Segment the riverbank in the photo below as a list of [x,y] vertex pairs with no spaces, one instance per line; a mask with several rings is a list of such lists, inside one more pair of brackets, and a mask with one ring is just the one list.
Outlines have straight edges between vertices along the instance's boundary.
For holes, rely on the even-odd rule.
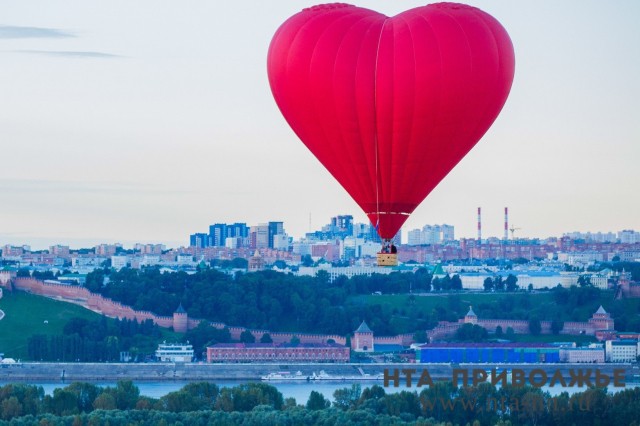
[[374,364],[325,364],[321,363],[289,364],[223,364],[189,363],[54,363],[26,362],[13,364],[3,364],[0,369],[0,382],[75,381],[114,381],[123,380],[146,381],[174,381],[259,380],[270,373],[287,372],[294,374],[299,371],[306,377],[323,371],[331,378],[349,377],[346,381],[353,382],[355,377],[372,377],[385,374],[390,377],[397,375],[399,386],[405,386],[408,373],[416,383],[423,371],[427,370],[430,377],[435,381],[456,379],[462,381],[465,374],[471,379],[474,370],[490,371],[494,369],[501,371],[523,371],[527,377],[532,370],[543,371],[550,378],[559,371],[565,379],[570,380],[578,375],[585,377],[587,373],[594,382],[597,370],[601,377],[609,377],[613,381],[614,375],[621,377],[628,383],[637,382],[640,377],[640,371],[637,364],[462,364],[402,364],[398,363]]

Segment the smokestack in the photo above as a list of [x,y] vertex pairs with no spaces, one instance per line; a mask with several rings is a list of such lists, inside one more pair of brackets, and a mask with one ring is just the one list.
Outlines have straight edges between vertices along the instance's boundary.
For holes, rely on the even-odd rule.
[[508,207],[505,207],[504,210],[504,239],[505,241],[508,240]]
[[479,243],[481,243],[481,236],[482,238],[481,231],[481,207],[478,207],[477,212],[477,228],[478,236],[477,238]]

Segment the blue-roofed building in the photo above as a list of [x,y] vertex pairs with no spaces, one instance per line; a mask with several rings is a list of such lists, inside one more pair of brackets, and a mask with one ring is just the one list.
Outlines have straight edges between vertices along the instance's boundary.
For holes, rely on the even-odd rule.
[[554,363],[559,362],[559,348],[545,343],[470,343],[461,342],[457,343],[433,343],[422,345],[418,350],[417,360],[422,363],[548,363]]

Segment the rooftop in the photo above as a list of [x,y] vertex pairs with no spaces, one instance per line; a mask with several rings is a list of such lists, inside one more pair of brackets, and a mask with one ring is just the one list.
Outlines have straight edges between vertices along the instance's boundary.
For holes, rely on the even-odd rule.
[[361,324],[355,332],[358,333],[373,333],[371,329],[367,326],[366,322],[363,320]]
[[441,342],[439,343],[430,343],[420,346],[421,349],[438,348],[511,348],[553,348],[556,346],[546,343],[524,342],[511,342],[507,343],[487,342]]
[[345,346],[337,344],[324,344],[306,343],[302,343],[295,345],[288,343],[279,344],[271,343],[219,343],[207,347],[212,348],[229,348],[248,349],[271,348],[344,348]]

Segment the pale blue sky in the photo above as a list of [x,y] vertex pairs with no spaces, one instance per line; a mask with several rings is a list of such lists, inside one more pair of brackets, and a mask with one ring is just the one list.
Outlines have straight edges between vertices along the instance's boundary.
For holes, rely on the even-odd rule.
[[[117,1],[3,0],[0,4],[0,243],[27,243],[40,248],[54,241],[79,246],[103,241],[185,243],[189,233],[205,231],[210,223],[244,221],[251,224],[273,220],[284,220],[286,230],[297,238],[309,230],[309,214],[314,229],[327,222],[332,215],[353,213],[363,223],[366,216],[290,131],[273,101],[268,86],[265,63],[268,44],[279,23],[313,2],[293,1]],[[475,236],[475,209],[482,205],[484,235],[502,236],[502,208],[509,205],[512,224],[522,228],[519,235],[545,237],[572,231],[615,231],[632,228],[640,231],[640,154],[640,1],[469,1],[497,18],[509,32],[516,51],[516,73],[511,95],[492,129],[414,213],[404,230],[434,223],[454,224],[458,236]],[[354,4],[392,15],[425,2],[366,0]]]

